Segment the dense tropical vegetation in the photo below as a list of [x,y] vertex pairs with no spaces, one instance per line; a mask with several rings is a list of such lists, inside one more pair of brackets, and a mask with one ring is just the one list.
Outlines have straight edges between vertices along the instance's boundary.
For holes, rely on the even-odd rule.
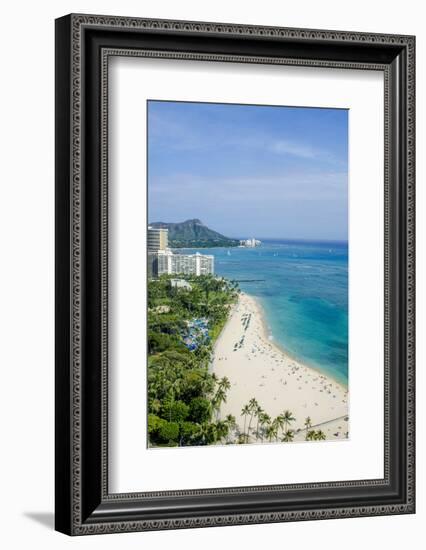
[[[229,435],[235,428],[235,417],[229,416],[221,420],[219,414],[220,406],[226,399],[226,393],[230,386],[228,378],[218,379],[209,369],[213,344],[226,322],[230,306],[236,301],[239,291],[236,283],[209,275],[194,277],[186,276],[185,281],[189,284],[188,288],[176,288],[168,275],[148,282],[148,423],[149,445],[154,446],[170,446],[203,445],[219,442],[227,443]],[[193,330],[194,320],[202,320],[202,327],[207,326],[207,332]],[[190,338],[191,346],[186,343]]]

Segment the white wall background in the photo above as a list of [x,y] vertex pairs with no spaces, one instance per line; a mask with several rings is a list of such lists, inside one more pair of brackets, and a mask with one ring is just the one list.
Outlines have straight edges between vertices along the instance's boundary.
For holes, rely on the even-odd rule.
[[[1,442],[0,469],[0,544],[7,549],[27,548],[59,549],[71,546],[81,548],[138,548],[143,545],[179,549],[231,547],[236,544],[248,549],[266,546],[305,549],[357,549],[363,544],[389,549],[398,549],[421,540],[426,516],[426,475],[423,466],[425,459],[426,378],[423,368],[425,357],[425,267],[425,162],[422,153],[425,149],[426,35],[421,1],[382,1],[300,0],[296,2],[217,0],[207,3],[194,0],[161,0],[141,2],[126,0],[87,0],[83,3],[61,0],[40,3],[27,1],[4,4],[2,11],[1,50],[1,166],[0,227],[2,258],[0,293],[1,374],[0,393]],[[413,34],[417,34],[417,121],[418,165],[417,169],[418,247],[418,505],[417,515],[192,530],[90,537],[71,539],[53,531],[53,439],[54,249],[53,173],[54,141],[54,18],[70,12],[79,12],[317,28]]]

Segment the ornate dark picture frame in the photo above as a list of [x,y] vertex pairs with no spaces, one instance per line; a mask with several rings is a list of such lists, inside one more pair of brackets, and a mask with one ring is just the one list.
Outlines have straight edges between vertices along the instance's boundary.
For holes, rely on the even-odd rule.
[[[69,14],[56,22],[56,530],[74,535],[319,519],[414,513],[414,224],[415,40],[413,36],[405,36],[208,23]],[[385,210],[385,341],[384,478],[371,480],[124,494],[108,493],[107,443],[108,425],[107,282],[107,200],[108,196],[107,143],[108,104],[107,88],[108,58],[115,55],[201,60],[378,70],[383,72],[385,84],[384,202]]]

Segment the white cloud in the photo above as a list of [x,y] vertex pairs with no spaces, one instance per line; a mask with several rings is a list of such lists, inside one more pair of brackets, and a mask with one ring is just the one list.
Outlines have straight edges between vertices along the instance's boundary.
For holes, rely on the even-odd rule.
[[235,128],[220,126],[220,131],[211,123],[210,133],[199,133],[184,117],[167,117],[157,112],[153,112],[149,115],[150,124],[149,129],[151,139],[158,140],[160,145],[164,139],[169,148],[176,150],[207,151],[211,149],[224,148],[234,148],[239,151],[247,150],[250,155],[257,151],[265,151],[279,155],[291,156],[302,159],[322,161],[332,163],[336,162],[335,156],[329,151],[316,148],[309,144],[283,139],[275,140],[266,135],[258,134],[251,137],[244,133],[240,134]]
[[225,201],[236,201],[236,204],[259,203],[270,203],[274,201],[320,201],[328,200],[347,201],[348,192],[346,172],[324,172],[298,173],[293,173],[264,176],[213,177],[201,176],[193,174],[175,174],[169,177],[161,177],[151,178],[149,185],[149,193],[153,196],[169,196],[198,197],[204,200],[216,199],[218,197]]
[[324,156],[324,152],[318,150],[311,147],[311,146],[298,143],[280,140],[281,141],[272,142],[270,145],[270,150],[276,153],[281,154],[285,154],[294,156],[302,158],[313,159],[320,158]]

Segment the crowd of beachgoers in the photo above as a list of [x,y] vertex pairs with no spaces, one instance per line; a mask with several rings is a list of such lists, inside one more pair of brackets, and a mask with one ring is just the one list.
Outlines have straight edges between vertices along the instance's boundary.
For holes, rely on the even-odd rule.
[[[246,416],[245,407],[253,397],[261,409],[272,419],[277,418],[285,411],[290,411],[293,419],[287,427],[292,433],[291,441],[301,441],[307,439],[307,434],[313,430],[321,431],[325,439],[332,440],[346,439],[349,435],[348,389],[330,377],[292,357],[274,343],[266,326],[263,311],[256,299],[246,293],[241,293],[238,302],[234,305],[227,322],[215,345],[211,370],[219,377],[225,376],[231,381],[226,401],[222,403],[220,412],[223,417],[230,415],[235,416],[239,433],[245,433]],[[256,442],[265,441],[265,437],[257,430],[252,429],[246,442]]]

